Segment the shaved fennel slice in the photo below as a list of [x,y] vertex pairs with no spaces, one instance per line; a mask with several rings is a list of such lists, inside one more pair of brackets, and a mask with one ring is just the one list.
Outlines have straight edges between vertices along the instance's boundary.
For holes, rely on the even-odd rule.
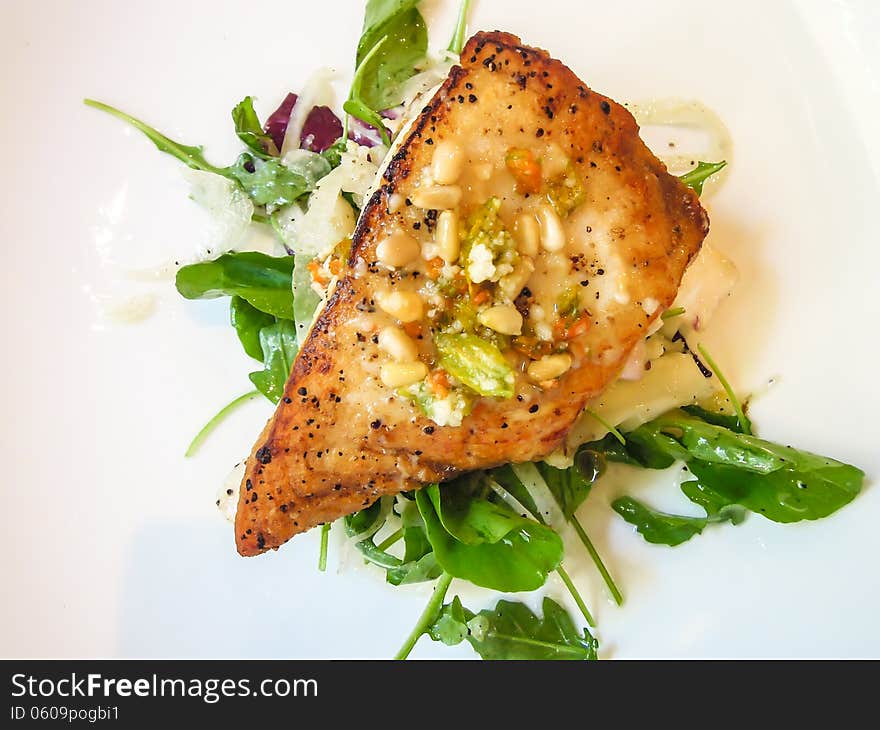
[[528,492],[535,504],[539,514],[546,524],[559,532],[566,526],[566,519],[549,488],[534,463],[511,464],[514,472]]
[[617,380],[603,393],[588,403],[587,408],[570,431],[563,447],[547,457],[546,461],[559,468],[570,466],[575,452],[581,444],[601,439],[610,431],[596,417],[627,432],[675,407],[692,404],[711,395],[719,389],[716,378],[705,378],[697,367],[689,354],[670,352],[651,362],[652,366],[639,381]]
[[531,517],[530,511],[506,489],[493,479],[490,478],[486,481],[491,489],[518,514],[524,517]]
[[292,279],[292,286],[294,301],[293,308],[294,320],[297,342],[300,349],[303,347],[309,331],[315,319],[322,303],[322,298],[313,290],[311,274],[308,267],[313,257],[297,254],[294,261],[294,267]]
[[185,168],[182,173],[191,186],[190,197],[211,215],[212,227],[207,238],[210,243],[201,245],[198,252],[200,258],[219,255],[237,246],[249,229],[254,209],[253,203],[239,186],[229,179],[214,173]]

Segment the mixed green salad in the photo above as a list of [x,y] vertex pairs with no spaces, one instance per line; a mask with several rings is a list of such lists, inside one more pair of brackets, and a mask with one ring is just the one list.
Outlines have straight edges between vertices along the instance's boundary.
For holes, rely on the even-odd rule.
[[[372,506],[342,519],[340,526],[365,562],[382,572],[392,586],[434,581],[432,597],[396,657],[405,659],[421,637],[452,646],[467,641],[483,659],[597,659],[598,648],[592,615],[564,566],[563,534],[573,531],[618,606],[624,598],[577,516],[610,463],[618,462],[642,469],[663,469],[682,463],[681,493],[706,514],[698,517],[662,513],[628,495],[614,500],[612,509],[650,543],[676,547],[715,525],[739,525],[751,512],[781,524],[825,517],[850,502],[861,490],[864,473],[853,466],[756,437],[746,409],[703,346],[689,347],[685,328],[676,326],[686,309],[674,306],[663,314],[663,351],[686,356],[704,378],[720,385],[711,399],[691,398],[659,416],[637,423],[621,417],[610,423],[593,409],[583,416],[602,426],[564,460],[506,465],[374,502]],[[412,102],[443,78],[464,44],[469,2],[463,0],[447,50],[429,54],[427,28],[417,0],[368,0],[350,91],[340,118],[313,88],[288,95],[262,123],[249,96],[232,108],[233,127],[245,150],[227,167],[209,163],[201,147],[179,143],[113,107],[89,99],[84,103],[118,117],[142,132],[159,150],[178,159],[199,176],[192,180],[195,201],[237,216],[243,224],[270,227],[278,244],[273,254],[249,249],[241,237],[221,247],[220,255],[181,266],[176,275],[176,289],[187,299],[228,297],[231,324],[244,351],[259,364],[249,376],[253,388],[221,410],[195,438],[185,454],[192,455],[207,436],[237,405],[260,395],[277,404],[308,328],[343,264],[358,213]],[[541,590],[552,573],[558,574],[581,614],[574,618],[557,602],[545,596],[540,617],[523,602],[504,600],[475,612],[448,595],[453,577],[503,594]],[[726,166],[724,161],[698,164],[680,177],[700,195],[705,181]],[[319,568],[326,569],[329,525],[323,525]]]

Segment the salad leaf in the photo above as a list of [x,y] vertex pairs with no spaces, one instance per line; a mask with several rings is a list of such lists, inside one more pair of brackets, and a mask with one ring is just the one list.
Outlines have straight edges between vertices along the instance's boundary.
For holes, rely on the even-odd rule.
[[262,347],[260,343],[260,330],[276,322],[274,317],[255,308],[245,299],[236,295],[230,299],[230,320],[246,353],[251,357],[262,362],[263,358]]
[[701,533],[708,524],[726,521],[737,524],[742,521],[743,512],[741,508],[724,507],[711,517],[690,517],[673,515],[656,511],[629,497],[620,497],[612,503],[612,508],[629,523],[635,526],[638,532],[650,543],[676,546]]
[[853,500],[861,489],[864,473],[855,467],[807,452],[788,449],[790,459],[783,467],[768,474],[757,473],[730,466],[695,460],[688,463],[688,467],[697,479],[698,487],[706,499],[711,499],[719,503],[738,504],[775,522],[788,523],[803,520],[814,520],[828,516]]
[[385,36],[373,47],[365,60],[365,64],[358,67],[355,72],[348,100],[343,104],[343,108],[346,113],[362,121],[366,124],[378,130],[383,144],[390,145],[390,135],[380,115],[363,101],[361,97],[361,92],[367,68],[366,64],[377,54],[389,37]]
[[389,553],[376,545],[373,536],[385,523],[386,516],[377,500],[372,506],[345,518],[343,522],[346,533],[349,537],[367,535],[354,544],[366,561],[385,570],[387,582],[393,585],[400,585],[433,580],[441,575],[442,571],[435,558],[426,535],[424,523],[414,503],[410,502],[402,509],[403,537],[405,544],[405,552],[403,560]]
[[440,576],[442,569],[438,563],[427,535],[425,524],[415,502],[407,500],[401,510],[403,537],[405,547],[402,565],[387,570],[386,579],[390,584],[395,585],[407,584],[432,580]]
[[271,401],[276,404],[281,398],[298,349],[293,322],[286,320],[279,320],[274,324],[263,328],[260,332],[260,342],[263,353],[264,367],[262,371],[253,372],[249,376],[255,387]]
[[[564,470],[557,469],[545,463],[536,463],[535,467],[558,505],[564,517],[575,531],[594,563],[615,602],[621,606],[623,602],[623,596],[586,531],[574,514],[588,496],[592,485],[605,469],[604,456],[583,446],[575,454],[573,466]],[[545,522],[530,491],[509,464],[489,471],[490,478],[512,495],[537,521]],[[577,603],[582,603],[561,566],[559,570],[560,576],[569,588]],[[585,617],[589,613],[582,607]]]
[[578,508],[588,497],[594,480],[582,471],[577,459],[572,467],[565,469],[559,469],[542,462],[535,463],[537,467],[567,520],[571,519]]
[[766,474],[777,470],[796,457],[797,451],[742,433],[737,433],[674,410],[637,429],[645,439],[659,448],[666,449],[668,454],[685,460],[698,459],[712,463],[732,465],[742,470]]
[[694,169],[680,176],[679,179],[686,185],[696,191],[699,197],[702,193],[703,185],[708,178],[720,171],[727,165],[727,161],[722,161],[714,163],[709,163],[700,161]]
[[472,484],[456,480],[443,485],[442,490],[435,484],[416,492],[416,502],[426,525],[427,534],[438,563],[447,573],[470,581],[480,586],[510,592],[534,590],[544,584],[548,574],[559,566],[563,552],[562,541],[553,530],[529,519],[521,517],[505,507],[488,501],[471,491]]
[[690,501],[703,508],[710,519],[721,516],[734,525],[742,523],[746,517],[746,510],[739,506],[733,505],[722,497],[716,494],[704,491],[696,480],[682,482],[680,489]]
[[475,614],[462,606],[460,599],[456,596],[450,604],[445,604],[428,632],[432,639],[451,645],[467,640],[478,654],[485,660],[596,660],[598,644],[586,628],[578,631],[567,612],[552,599],[545,597],[543,603],[543,617],[539,618],[524,603],[500,600],[492,610],[487,609]]
[[513,398],[515,376],[513,370],[497,346],[473,334],[462,333],[458,334],[438,334],[434,340],[441,366],[454,377],[480,395],[504,398]]
[[216,167],[207,162],[203,154],[203,146],[188,146],[170,139],[145,123],[117,109],[98,101],[85,98],[84,103],[88,106],[101,110],[124,121],[139,130],[161,151],[174,157],[193,169],[205,171],[230,177],[224,169]]
[[356,55],[356,66],[360,66],[370,51],[384,36],[388,35],[387,28],[394,23],[396,18],[415,8],[420,0],[368,0],[366,4],[361,37],[358,44]]
[[225,253],[216,259],[185,266],[178,270],[176,277],[176,288],[181,295],[188,299],[216,298],[224,295],[241,297],[259,311],[283,319],[293,320],[293,297],[291,285],[294,262],[293,256],[272,257],[258,252]]
[[253,106],[253,97],[247,96],[232,110],[232,116],[235,127],[236,134],[248,148],[261,157],[278,156],[280,150],[276,145],[272,136],[263,130]]
[[[317,179],[306,177],[303,170],[291,169],[276,158],[259,152],[267,159],[248,153],[243,153],[233,165],[221,168],[207,162],[200,146],[189,146],[172,140],[141,121],[107,105],[87,98],[85,103],[125,121],[141,131],[162,151],[174,157],[193,169],[205,171],[220,175],[237,183],[257,206],[265,206],[267,214],[288,204],[312,190]],[[238,115],[247,126],[247,135],[256,135],[252,119],[244,120],[248,115],[246,108],[233,113],[234,118]],[[255,214],[255,220],[264,220],[263,214]],[[322,174],[330,171],[329,163]],[[254,140],[249,136],[245,143]]]
[[[731,417],[692,408],[687,411],[675,409],[627,434],[625,453],[610,451],[608,458],[620,461],[631,460],[650,468],[664,468],[677,459],[684,460],[696,480],[683,483],[681,489],[689,499],[707,510],[707,519],[658,514],[629,498],[618,499],[612,506],[650,541],[677,544],[700,532],[707,522],[728,521],[737,524],[742,521],[743,511],[729,509],[734,505],[759,514],[773,521],[785,523],[825,517],[850,502],[860,491],[865,473],[855,467],[822,456],[776,444],[724,426]],[[610,446],[607,439],[586,446],[599,453],[603,445]],[[736,416],[736,428],[743,429],[743,423]]]
[[442,643],[448,646],[456,646],[469,637],[470,632],[467,623],[474,616],[473,612],[469,611],[462,606],[459,596],[455,596],[452,602],[443,606],[435,622],[429,627],[428,632],[431,639]]
[[403,99],[401,92],[403,82],[414,75],[416,65],[426,57],[428,40],[426,24],[420,12],[415,6],[391,17],[381,28],[381,36],[389,39],[385,42],[372,47],[379,50],[368,59],[358,60],[362,68],[359,98],[372,109],[377,110],[387,109],[398,105]]
[[390,141],[378,111],[397,105],[402,99],[400,93],[403,82],[414,74],[416,65],[426,56],[428,41],[426,24],[417,7],[418,0],[369,0],[366,7],[363,29],[356,56],[356,70],[349,97],[344,106],[346,112],[379,130],[386,145]]
[[263,159],[244,152],[233,165],[226,169],[253,201],[257,205],[264,206],[269,213],[290,204],[314,187],[301,172],[288,167],[276,158]]
[[738,433],[744,433],[743,428],[736,413],[727,414],[709,410],[697,405],[686,405],[681,407],[682,411],[703,421],[726,429]]
[[[345,137],[340,137],[339,139],[320,153],[323,158],[327,161],[331,169],[334,169],[341,164],[341,154],[347,150],[347,141]],[[343,192],[343,196],[347,195],[347,193]]]

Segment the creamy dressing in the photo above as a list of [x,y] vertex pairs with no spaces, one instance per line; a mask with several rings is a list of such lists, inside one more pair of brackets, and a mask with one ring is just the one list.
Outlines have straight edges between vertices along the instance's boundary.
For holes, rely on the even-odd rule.
[[[649,100],[625,103],[626,108],[632,113],[640,127],[640,134],[652,150],[667,166],[673,174],[680,175],[693,168],[697,161],[715,162],[725,160],[730,164],[733,154],[733,141],[730,133],[720,116],[713,110],[699,101],[674,98],[657,98]],[[704,197],[715,193],[724,184],[729,167],[714,175],[704,190]]]

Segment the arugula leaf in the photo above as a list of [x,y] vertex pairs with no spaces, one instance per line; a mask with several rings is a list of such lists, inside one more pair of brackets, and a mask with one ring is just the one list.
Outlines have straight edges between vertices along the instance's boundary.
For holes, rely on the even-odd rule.
[[668,455],[686,460],[699,459],[713,463],[733,465],[742,470],[766,474],[780,469],[798,453],[794,450],[774,444],[744,433],[737,433],[690,416],[680,411],[670,411],[636,430],[646,435],[656,446],[667,450]]
[[449,45],[447,51],[459,56],[465,43],[465,38],[467,31],[467,17],[469,9],[470,0],[461,0],[455,28]]
[[734,505],[719,495],[703,489],[697,480],[690,480],[682,483],[680,489],[690,501],[703,508],[709,518],[722,516],[733,525],[741,524],[746,519],[746,510],[738,505]]
[[442,569],[438,563],[427,535],[425,523],[415,503],[407,500],[402,509],[401,514],[403,537],[405,547],[402,565],[387,570],[386,575],[387,582],[393,585],[407,584],[432,580],[440,576]]
[[470,631],[466,623],[475,615],[463,607],[459,597],[455,596],[452,602],[443,606],[437,618],[429,628],[427,632],[431,639],[442,643],[448,646],[456,646],[469,637]]
[[[348,141],[345,136],[341,136],[336,142],[320,153],[320,154],[328,163],[330,169],[334,169],[341,164],[341,154],[346,151]],[[343,193],[344,197],[347,193]]]
[[378,51],[370,57],[358,61],[361,78],[359,98],[369,107],[375,110],[387,109],[398,105],[403,99],[401,92],[403,82],[414,75],[416,65],[425,58],[427,52],[428,38],[425,21],[417,8],[413,7],[395,15],[386,23],[381,26],[381,37],[387,38],[386,42],[372,46]]
[[159,150],[174,157],[193,169],[215,173],[229,177],[222,168],[218,168],[208,163],[203,154],[203,146],[189,146],[172,140],[141,121],[117,109],[98,101],[85,98],[84,103],[88,106],[101,110],[126,122],[140,131],[152,141]]
[[436,484],[426,487],[416,492],[416,502],[426,525],[427,534],[438,563],[447,573],[470,581],[482,587],[511,592],[534,590],[544,584],[548,574],[559,566],[563,553],[562,541],[553,530],[529,519],[521,517],[505,507],[485,500],[472,491],[472,484],[460,479],[443,485],[442,491]]
[[726,429],[738,433],[744,433],[738,417],[736,413],[726,414],[715,411],[708,410],[698,405],[688,405],[680,407],[682,411],[703,421]]
[[571,519],[578,508],[588,497],[594,480],[582,471],[577,459],[572,467],[565,469],[559,469],[542,462],[535,463],[537,467],[567,520]]
[[247,96],[237,105],[233,108],[232,115],[236,133],[245,145],[261,157],[271,156],[275,157],[279,156],[279,151],[271,135],[265,132],[253,107],[253,97]]
[[708,178],[720,171],[727,165],[727,161],[722,161],[715,163],[709,163],[700,161],[694,169],[680,176],[679,179],[686,185],[696,191],[698,196],[702,194],[703,185]]
[[778,447],[787,450],[791,457],[782,468],[766,474],[752,472],[730,466],[695,460],[688,463],[688,467],[697,479],[700,492],[717,502],[740,505],[773,521],[783,523],[818,519],[828,516],[853,500],[861,489],[864,473],[855,467],[803,451]]
[[384,145],[390,145],[390,137],[381,116],[361,99],[361,90],[364,82],[367,65],[378,53],[389,37],[385,36],[370,51],[363,64],[356,69],[353,79],[348,100],[343,105],[344,111],[378,130]]
[[366,7],[363,29],[356,55],[356,68],[349,97],[343,106],[346,112],[379,130],[385,144],[391,142],[378,111],[397,105],[402,99],[400,93],[403,82],[414,74],[416,65],[426,56],[428,40],[425,21],[416,7],[418,0],[369,0]]
[[276,322],[274,317],[255,308],[245,299],[236,295],[230,299],[230,320],[246,353],[251,357],[260,361],[264,360],[260,341],[260,330]]
[[[145,134],[159,150],[174,157],[193,169],[205,171],[220,175],[237,183],[256,205],[264,206],[269,214],[279,208],[287,205],[313,189],[317,179],[330,171],[329,162],[314,174],[308,175],[305,170],[288,167],[275,157],[259,152],[265,159],[246,153],[242,154],[234,164],[223,168],[212,165],[205,159],[200,146],[188,146],[170,139],[143,122],[101,102],[85,99],[87,105],[104,111],[130,124]],[[233,113],[236,123],[247,125],[245,143],[250,145],[257,130],[250,128],[255,119],[245,119],[248,115],[247,109],[239,110],[240,104]],[[256,213],[255,220],[264,220],[262,214]],[[266,138],[271,142],[271,138],[267,133]]]
[[176,277],[176,288],[181,295],[188,299],[216,298],[222,296],[240,296],[261,312],[283,319],[293,319],[293,297],[291,284],[294,262],[294,256],[273,257],[257,252],[225,253],[216,259],[185,266],[178,270]]
[[543,618],[538,618],[524,603],[500,600],[492,610],[487,609],[475,614],[462,606],[460,599],[456,596],[450,604],[444,605],[428,632],[431,638],[449,645],[455,645],[466,639],[483,660],[596,660],[598,644],[586,628],[578,631],[567,612],[552,599],[545,597],[543,603]]
[[370,507],[345,517],[343,522],[346,533],[349,537],[367,535],[354,545],[367,562],[385,570],[387,583],[398,585],[428,581],[439,577],[442,571],[435,558],[425,532],[425,527],[415,503],[407,503],[402,512],[403,536],[405,543],[405,552],[403,560],[392,555],[375,544],[373,536],[385,523],[385,517],[380,506],[380,502],[376,502]]
[[260,332],[260,342],[263,353],[264,370],[250,373],[249,377],[257,389],[261,392],[273,403],[278,403],[283,394],[284,387],[288,378],[298,349],[293,321],[285,320],[279,320],[274,324],[263,328]]
[[[621,606],[623,602],[623,596],[586,531],[574,514],[589,495],[592,485],[605,470],[604,456],[583,446],[576,452],[572,467],[564,470],[557,469],[545,463],[535,463],[536,467],[567,521],[575,531],[594,563],[615,602]],[[489,471],[491,478],[508,492],[540,522],[545,522],[530,492],[509,464]],[[560,576],[569,588],[577,603],[582,603],[561,566],[559,570]],[[588,612],[582,607],[586,617]]]
[[625,496],[613,501],[612,508],[630,524],[634,525],[639,533],[650,543],[674,546],[680,544],[701,533],[707,523],[705,518],[676,516],[652,510],[633,498]]
[[[677,544],[700,532],[707,522],[728,521],[737,524],[742,521],[743,511],[730,509],[734,504],[774,521],[783,523],[824,518],[851,501],[861,490],[864,473],[855,467],[824,457],[777,444],[719,425],[730,421],[728,417],[692,408],[687,412],[675,409],[627,434],[626,452],[644,466],[662,468],[676,459],[683,459],[696,480],[682,484],[682,490],[688,498],[706,510],[708,518],[688,518],[656,513],[627,497],[616,501],[612,506],[650,541]],[[588,447],[599,451],[598,441]],[[737,416],[737,429],[745,427]]]
[[386,516],[383,512],[381,500],[378,500],[371,505],[357,512],[344,516],[344,528],[348,537],[355,537],[359,535],[369,537],[376,533],[385,524]]
[[267,212],[270,213],[291,203],[312,189],[303,175],[299,172],[289,168],[276,158],[263,160],[248,153],[243,153],[234,164],[226,169],[253,201],[257,205],[265,206]]

